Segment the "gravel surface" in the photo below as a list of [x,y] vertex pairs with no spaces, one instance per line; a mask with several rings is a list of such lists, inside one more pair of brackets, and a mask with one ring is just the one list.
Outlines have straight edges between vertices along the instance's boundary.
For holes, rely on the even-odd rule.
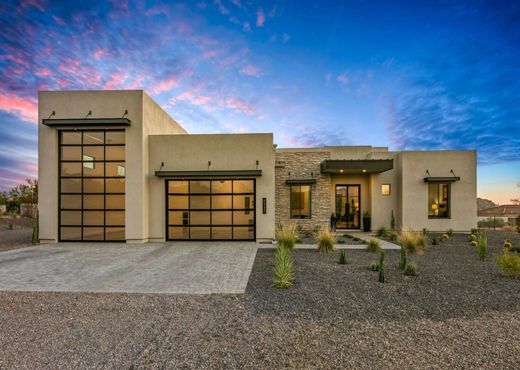
[[[520,279],[500,277],[493,261],[479,262],[475,249],[466,242],[467,236],[457,235],[442,245],[429,248],[425,255],[411,257],[418,265],[419,277],[404,277],[397,269],[399,251],[386,251],[386,284],[377,283],[377,274],[368,270],[368,265],[379,256],[362,251],[347,251],[351,264],[337,265],[338,253],[321,255],[311,250],[298,250],[293,253],[297,280],[295,286],[287,291],[271,288],[273,249],[258,250],[246,295],[210,295],[206,296],[44,293],[0,293],[0,368],[324,368],[488,368],[515,369],[520,361]],[[506,235],[490,235],[490,253],[498,254]],[[520,235],[511,234],[516,244],[520,244]]]
[[[16,218],[0,217],[0,252],[8,250],[26,247],[32,245],[32,239],[33,223],[35,222],[33,219],[24,217],[20,218]],[[9,229],[9,224],[13,224],[13,228]]]

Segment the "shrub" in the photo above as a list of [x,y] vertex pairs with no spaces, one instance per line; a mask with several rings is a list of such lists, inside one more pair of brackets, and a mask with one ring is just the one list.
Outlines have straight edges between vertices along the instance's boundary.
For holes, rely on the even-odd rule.
[[400,236],[400,240],[401,246],[405,251],[407,253],[411,253],[420,255],[424,252],[425,244],[426,244],[424,236],[420,235],[414,231],[406,230],[402,230]]
[[510,250],[511,252],[520,253],[520,246],[514,246],[510,248]]
[[442,234],[441,239],[441,241],[447,241],[449,239],[449,235],[447,233],[443,233],[445,234]]
[[379,242],[377,239],[372,238],[368,241],[366,249],[369,252],[374,253],[379,252],[382,250]]
[[361,239],[357,237],[353,237],[351,238],[355,241],[361,241]]
[[384,283],[385,281],[385,274],[384,276],[385,264],[384,260],[385,258],[385,253],[382,249],[380,252],[379,272],[379,281],[380,283]]
[[488,249],[487,243],[487,239],[486,235],[482,234],[483,235],[480,235],[478,243],[478,252],[479,258],[481,261],[485,261],[487,259]]
[[412,263],[408,263],[405,268],[404,275],[409,276],[417,276],[417,269],[416,264]]
[[453,230],[450,228],[446,233],[449,237],[453,236]]
[[520,276],[520,255],[512,255],[505,249],[501,255],[496,257],[495,261],[500,271],[501,275],[506,276]]
[[508,249],[512,248],[512,241],[510,239],[506,239],[504,242],[503,248],[507,248]]
[[401,245],[400,254],[400,261],[399,266],[400,270],[404,270],[406,266],[407,262],[407,256],[406,252],[402,246]]
[[493,228],[495,227],[500,228],[505,226],[506,222],[501,218],[496,218],[490,217],[486,219],[478,221],[478,224],[479,228]]
[[471,232],[472,235],[477,235],[478,233],[478,229],[474,228],[472,228],[470,232]]
[[423,236],[427,236],[429,234],[429,230],[427,228],[423,228],[422,230],[422,234]]
[[278,288],[288,288],[292,286],[294,281],[294,276],[292,258],[289,249],[283,246],[279,246],[276,251],[275,260],[273,285]]
[[278,242],[279,246],[284,246],[290,250],[292,250],[298,238],[297,232],[297,228],[293,225],[288,225],[280,224],[276,230],[275,235]]
[[328,229],[319,229],[315,236],[315,243],[316,241],[318,247],[318,251],[321,253],[328,253],[333,251],[334,249],[334,245],[336,242],[335,234],[330,230]]
[[337,244],[344,244],[347,242],[343,239],[339,239],[338,241],[337,239]]
[[390,233],[388,229],[385,229],[387,228],[383,226],[379,228],[376,233],[376,236],[379,238],[387,239],[388,238]]
[[378,270],[379,272],[379,264],[377,262],[373,261],[370,266],[371,271],[377,272]]
[[321,226],[319,225],[315,225],[313,229],[313,233],[314,235],[318,234],[321,230]]
[[474,240],[473,239],[470,243],[471,246],[476,247],[478,244],[478,242]]
[[392,241],[396,241],[398,240],[399,234],[394,230],[392,230],[389,234],[389,240]]
[[346,251],[344,249],[340,251],[340,253],[338,263],[341,264],[348,264],[348,260],[347,258]]
[[478,238],[475,234],[471,234],[469,238],[470,243],[471,242],[473,241],[477,241],[478,239]]
[[438,245],[438,241],[437,237],[432,237],[432,245]]

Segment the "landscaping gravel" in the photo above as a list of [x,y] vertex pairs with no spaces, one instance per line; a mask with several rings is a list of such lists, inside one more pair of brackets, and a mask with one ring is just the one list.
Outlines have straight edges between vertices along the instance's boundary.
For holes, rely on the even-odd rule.
[[[8,250],[26,247],[32,245],[32,236],[34,220],[33,219],[24,217],[20,218],[0,217],[0,252]],[[12,223],[12,229],[9,227]]]
[[499,254],[505,237],[512,237],[514,244],[520,244],[520,235],[489,234],[491,256],[488,261],[481,262],[474,247],[469,246],[466,235],[457,235],[441,245],[429,248],[424,255],[410,257],[418,265],[419,277],[405,277],[398,270],[399,251],[386,251],[386,284],[377,282],[377,273],[368,270],[369,262],[378,260],[378,255],[359,250],[346,251],[351,264],[337,265],[338,252],[323,256],[312,250],[297,250],[293,252],[296,282],[290,290],[279,290],[271,287],[274,250],[262,249],[258,251],[246,294],[193,296],[177,295],[36,293],[0,293],[0,368],[353,368],[360,369],[391,368],[487,368],[516,369],[520,361],[520,279],[500,277],[492,256]]

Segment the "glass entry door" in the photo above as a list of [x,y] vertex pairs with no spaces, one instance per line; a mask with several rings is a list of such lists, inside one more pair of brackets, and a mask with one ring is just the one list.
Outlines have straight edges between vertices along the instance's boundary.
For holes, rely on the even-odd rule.
[[335,227],[338,229],[356,229],[360,228],[360,185],[336,185],[335,194],[335,201],[337,222]]

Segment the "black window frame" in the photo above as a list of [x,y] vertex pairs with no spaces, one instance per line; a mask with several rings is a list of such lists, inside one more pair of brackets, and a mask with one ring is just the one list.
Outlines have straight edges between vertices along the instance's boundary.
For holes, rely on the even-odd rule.
[[[110,225],[106,225],[106,213],[111,211],[118,212],[125,212],[126,218],[126,202],[124,208],[107,208],[107,195],[121,195],[126,196],[126,149],[124,160],[106,160],[106,147],[126,147],[126,129],[109,129],[99,128],[83,129],[61,129],[57,130],[58,142],[58,239],[61,242],[125,242],[125,239],[107,239],[107,229],[123,229],[124,234],[126,234],[126,224]],[[103,147],[103,160],[84,161],[84,147]],[[103,212],[103,224],[93,225],[84,225],[84,211],[94,211]],[[81,160],[62,160],[62,147],[81,147]],[[125,176],[106,176],[106,163],[125,163]],[[103,192],[84,192],[84,179],[103,179]],[[84,195],[103,195],[103,208],[84,208]],[[89,163],[99,163],[103,165],[103,176],[84,176],[84,162]],[[81,176],[63,176],[62,171],[62,163],[81,163]],[[105,179],[123,179],[125,184],[125,192],[107,192]],[[71,224],[63,225],[61,211],[73,211],[80,212],[81,221],[80,224]],[[81,197],[81,208],[62,208],[62,195],[73,195]],[[62,179],[76,179],[80,181],[81,192],[62,192]],[[84,144],[84,132],[103,132],[103,144]],[[123,132],[125,137],[124,143],[120,144],[106,144],[106,132]],[[62,228],[81,228],[81,239],[62,239]],[[84,228],[103,228],[103,239],[85,239],[84,234]],[[63,133],[79,133],[81,138],[80,144],[63,144],[62,139]]]
[[[165,196],[166,194],[165,204],[166,214],[165,233],[167,241],[252,241],[256,240],[256,179],[248,178],[189,178],[185,179],[165,179]],[[189,211],[209,212],[210,219],[209,224],[189,224]],[[192,196],[204,196],[206,194],[210,200],[210,208],[191,209],[190,205]],[[234,224],[234,211],[252,212],[253,220],[253,224]],[[212,197],[215,196],[231,196],[231,208],[224,208],[212,209]],[[212,212],[231,212],[231,224],[225,224],[213,225],[212,220]],[[234,208],[234,196],[239,195],[251,195],[252,199],[252,207],[246,208]],[[227,193],[212,193],[212,183],[219,181],[231,181],[231,192]],[[249,239],[234,239],[234,227],[246,227],[253,228],[253,236]],[[188,208],[174,208],[170,207],[170,196],[184,196],[188,197]],[[183,216],[183,224],[175,224],[170,222],[170,211],[184,212],[188,212],[188,224],[184,225],[184,213]],[[197,181],[210,181],[209,193],[191,192],[191,182]],[[169,183],[176,181],[188,181],[188,191],[184,193],[169,192]],[[191,227],[209,227],[209,239],[191,238]],[[253,184],[253,192],[234,192],[234,181],[251,181]],[[188,238],[170,238],[169,227],[188,227]],[[213,228],[231,228],[231,239],[213,238],[212,234]]]
[[[312,219],[312,186],[310,185],[297,184],[293,185],[290,185],[289,190],[289,215],[290,219],[301,220],[307,220]],[[300,194],[300,208],[297,209],[300,210],[300,214],[299,217],[293,215],[293,209],[292,198],[293,188],[300,188],[299,193],[302,194],[301,188],[303,187],[308,187],[309,189],[309,208],[307,217],[301,217],[301,208],[302,209],[301,205],[301,201],[303,197]]]
[[[428,206],[427,204],[428,210],[427,208],[428,218],[431,219],[451,219],[451,207],[452,209],[451,200],[451,183],[447,182],[431,182],[433,183],[428,183],[427,192],[427,200]],[[435,185],[437,188],[437,195],[439,200],[443,194],[441,194],[441,185],[446,185],[447,187],[447,198],[446,202],[447,206],[447,215],[445,216],[434,215],[430,215],[430,206],[431,206],[429,202],[430,196],[429,198],[430,186]]]

